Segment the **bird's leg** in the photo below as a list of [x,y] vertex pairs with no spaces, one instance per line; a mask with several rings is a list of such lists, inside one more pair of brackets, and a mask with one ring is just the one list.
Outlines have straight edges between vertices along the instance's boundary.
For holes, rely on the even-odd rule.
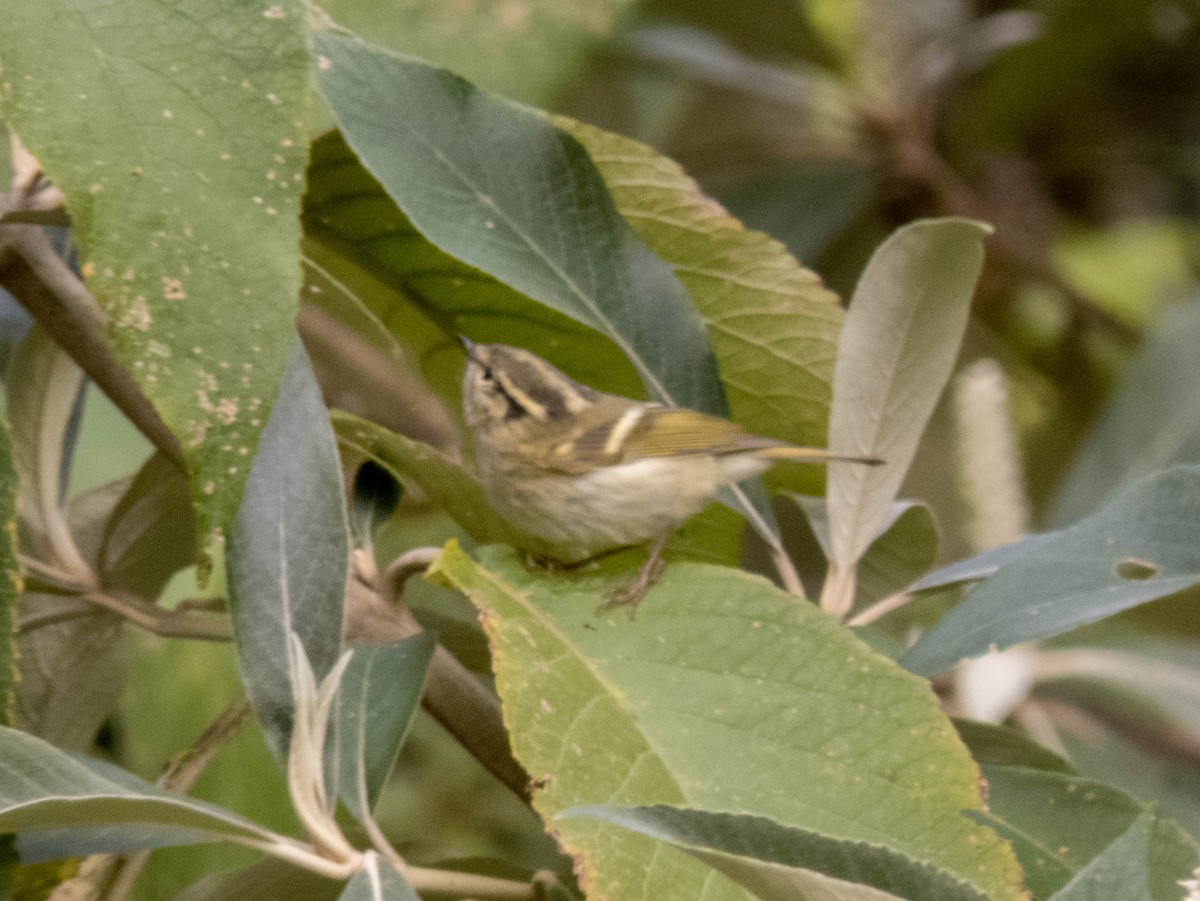
[[626,587],[615,592],[608,602],[603,605],[603,609],[611,609],[617,607],[627,607],[631,620],[635,616],[637,608],[649,590],[660,578],[665,567],[663,552],[670,535],[669,531],[656,539],[651,547],[648,559],[633,583]]

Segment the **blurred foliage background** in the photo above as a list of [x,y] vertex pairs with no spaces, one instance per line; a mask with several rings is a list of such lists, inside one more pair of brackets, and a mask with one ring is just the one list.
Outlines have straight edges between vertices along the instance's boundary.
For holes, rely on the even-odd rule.
[[[1061,525],[1091,510],[1129,478],[1177,462],[1200,462],[1200,319],[1194,311],[1200,244],[1200,7],[1191,0],[857,0],[640,0],[334,0],[325,7],[333,18],[367,38],[453,69],[488,89],[643,140],[674,159],[747,225],[771,233],[846,299],[872,249],[898,225],[928,215],[963,215],[985,220],[996,228],[960,366],[988,356],[1004,368],[1033,530]],[[1186,705],[1200,694],[1200,619],[1194,594],[1159,601],[1059,643],[1067,647],[1139,648],[1177,663],[1181,681],[1156,704],[1119,704],[1074,670],[1039,683],[1018,721],[1071,756],[1081,769],[1158,800],[1195,834],[1200,834],[1200,717]],[[531,868],[562,865],[536,819],[423,715],[381,808],[381,820],[402,851],[420,861],[487,853],[525,860]],[[232,648],[161,640],[129,630],[123,705],[101,735],[104,751],[150,779],[172,754],[189,745],[237,691]],[[944,562],[971,553],[970,511],[954,478],[955,428],[948,401],[927,434],[905,494],[932,503],[940,523]],[[196,793],[286,829],[290,815],[281,779],[269,792],[255,773],[274,770],[260,735],[248,729],[207,772]],[[93,390],[81,427],[73,490],[78,492],[134,471],[150,451],[132,428]],[[163,897],[212,868],[244,860],[237,851],[217,846],[158,852],[138,889],[140,898]],[[361,393],[312,320],[305,333],[331,399],[356,412],[376,410],[388,400]],[[423,511],[411,500],[380,538],[379,557],[453,532],[446,518]],[[445,415],[387,424],[448,446],[455,442]],[[170,588],[176,600],[197,592],[186,576]],[[6,308],[5,337],[22,330]]]

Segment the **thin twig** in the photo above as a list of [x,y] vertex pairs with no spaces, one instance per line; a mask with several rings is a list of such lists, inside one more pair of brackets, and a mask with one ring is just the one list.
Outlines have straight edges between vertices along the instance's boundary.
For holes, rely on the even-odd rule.
[[[175,755],[167,765],[157,781],[158,786],[167,790],[187,794],[213,759],[240,730],[252,713],[252,707],[244,696],[239,696],[219,715],[188,749]],[[150,856],[149,850],[123,856],[118,856],[112,865],[108,888],[104,895],[105,901],[121,901],[128,896]]]

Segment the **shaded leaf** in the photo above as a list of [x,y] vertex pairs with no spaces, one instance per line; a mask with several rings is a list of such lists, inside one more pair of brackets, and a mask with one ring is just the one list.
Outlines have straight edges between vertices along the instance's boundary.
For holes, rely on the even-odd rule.
[[327,412],[304,353],[297,341],[276,404],[264,433],[234,528],[230,536],[227,560],[235,635],[243,680],[275,754],[285,758],[293,726],[293,692],[287,653],[289,631],[297,633],[318,681],[328,673],[340,654],[343,622],[343,604],[349,553],[348,526],[339,459]]
[[585,149],[537,112],[483,93],[455,75],[327,30],[315,34],[319,82],[339,121],[347,142],[422,234],[448,254],[490,274],[524,294],[609,337],[629,358],[655,399],[721,414],[727,407],[701,321],[672,271],[640,242],[616,210]]
[[967,746],[976,762],[982,765],[992,764],[1016,766],[1067,773],[1073,773],[1074,769],[1069,763],[1058,755],[1040,745],[1021,732],[998,725],[960,718],[954,718],[953,722],[960,737]]
[[[184,446],[202,542],[229,523],[237,508],[260,428],[278,385],[292,337],[299,280],[297,219],[307,145],[306,119],[309,69],[307,6],[297,0],[283,0],[268,11],[254,3],[190,10],[137,0],[79,7],[56,1],[18,5],[0,35],[0,53],[5,65],[5,116],[57,186],[64,190],[87,285],[106,309],[114,351]],[[54,34],[54,54],[30,36]],[[245,457],[229,453],[227,446],[248,451]]]
[[16,348],[6,374],[6,412],[12,427],[12,459],[19,482],[18,508],[21,518],[23,540],[32,554],[84,580],[91,574],[89,564],[82,558],[66,521],[64,506],[73,441],[71,422],[82,399],[84,376],[82,371],[39,326],[35,325]]
[[412,719],[419,706],[425,683],[425,675],[437,641],[430,633],[420,633],[402,641],[386,645],[360,645],[354,648],[354,655],[342,678],[335,722],[339,768],[338,795],[354,816],[362,822],[369,816],[392,769]]
[[[876,843],[959,875],[993,898],[1018,897],[1016,865],[992,834],[967,826],[959,812],[981,808],[978,773],[924,683],[902,677],[894,664],[875,654],[831,618],[746,573],[699,564],[672,563],[631,620],[623,613],[594,615],[595,598],[621,583],[611,564],[596,572],[551,578],[527,572],[511,554],[495,548],[480,551],[487,570],[469,560],[452,542],[432,569],[436,578],[465,591],[481,610],[515,754],[535,779],[534,806],[547,820],[571,806],[600,803],[625,806],[661,803],[764,816],[830,837]],[[647,840],[583,821],[565,821],[557,831],[560,841],[579,860],[585,890],[625,898],[697,897],[705,877],[698,864],[667,854]],[[629,889],[622,874],[646,871],[646,882]]]
[[155,454],[143,465],[114,509],[104,528],[103,546],[98,553],[97,567],[104,585],[122,587],[148,599],[157,599],[170,577],[193,562],[195,554],[195,519],[186,478],[172,462],[160,454]]
[[[582,816],[603,820],[677,846],[738,882],[764,901],[790,901],[813,894],[831,898],[911,898],[974,901],[986,901],[986,896],[966,882],[883,846],[849,842],[784,825],[767,818],[658,805],[640,807],[585,806],[566,810],[559,819]],[[862,892],[864,885],[875,891]]]
[[1018,643],[1054,635],[1200,583],[1200,465],[1177,468],[1137,483],[1090,517],[1069,528],[1043,537],[1026,553],[999,569],[921,638],[902,661],[911,671],[927,675],[941,672],[962,658],[981,655],[991,648],[1002,649]]
[[[124,621],[118,615],[77,597],[28,591],[21,596],[20,609],[23,626],[18,645],[20,677],[16,697],[16,726],[67,750],[90,750],[102,723],[113,714],[125,684],[125,663],[121,639]],[[116,508],[133,482],[128,477],[73,497],[66,511],[66,523],[87,566],[99,572],[104,537]],[[189,558],[194,552],[194,545],[187,547]]]
[[926,424],[949,377],[957,355],[983,259],[983,240],[990,228],[966,219],[921,220],[902,227],[877,249],[857,285],[840,342],[834,378],[834,401],[830,426],[830,449],[834,454],[880,458],[885,465],[870,467],[833,463],[829,469],[827,493],[830,527],[831,568],[822,598],[823,608],[840,613],[848,611],[853,600],[854,567],[885,521]]
[[1149,853],[1154,816],[1148,811],[1137,818],[1127,830],[1078,872],[1069,883],[1052,896],[1052,901],[1104,901],[1119,898],[1123,901],[1155,901],[1150,889],[1151,878]]
[[1180,463],[1200,463],[1200,358],[1193,352],[1200,341],[1200,301],[1167,310],[1162,323],[1129,366],[1119,388],[1085,442],[1075,462],[1063,483],[1050,521],[1063,527],[1092,512],[1134,481]]
[[[1136,799],[1101,782],[1069,774],[993,765],[983,767],[989,786],[989,814],[972,816],[990,824],[1011,843],[1025,870],[1026,885],[1036,901],[1048,898],[1065,886],[1149,812]],[[1173,822],[1150,814],[1150,897],[1158,901],[1177,901],[1179,896],[1178,880],[1188,877],[1200,858],[1196,843]]]

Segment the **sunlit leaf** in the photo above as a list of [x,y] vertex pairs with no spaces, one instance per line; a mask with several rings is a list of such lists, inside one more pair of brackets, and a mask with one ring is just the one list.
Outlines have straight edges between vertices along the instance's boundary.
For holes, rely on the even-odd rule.
[[[894,664],[871,651],[833,619],[759,579],[727,568],[677,562],[669,565],[632,620],[623,612],[596,614],[596,599],[623,583],[612,565],[593,573],[551,577],[528,572],[512,554],[495,548],[480,551],[486,570],[450,544],[434,567],[436,577],[463,590],[479,607],[493,647],[494,665],[515,754],[534,779],[534,806],[546,819],[571,806],[600,803],[627,806],[662,803],[761,816],[835,838],[879,844],[957,875],[991,898],[1016,898],[1019,878],[1014,862],[992,834],[967,826],[960,811],[981,808],[978,773],[924,682],[904,678]],[[658,849],[648,840],[582,821],[562,821],[557,836],[581,863],[585,890],[625,898],[697,897],[705,876],[700,864]],[[645,874],[632,889],[624,879],[628,873]]]

